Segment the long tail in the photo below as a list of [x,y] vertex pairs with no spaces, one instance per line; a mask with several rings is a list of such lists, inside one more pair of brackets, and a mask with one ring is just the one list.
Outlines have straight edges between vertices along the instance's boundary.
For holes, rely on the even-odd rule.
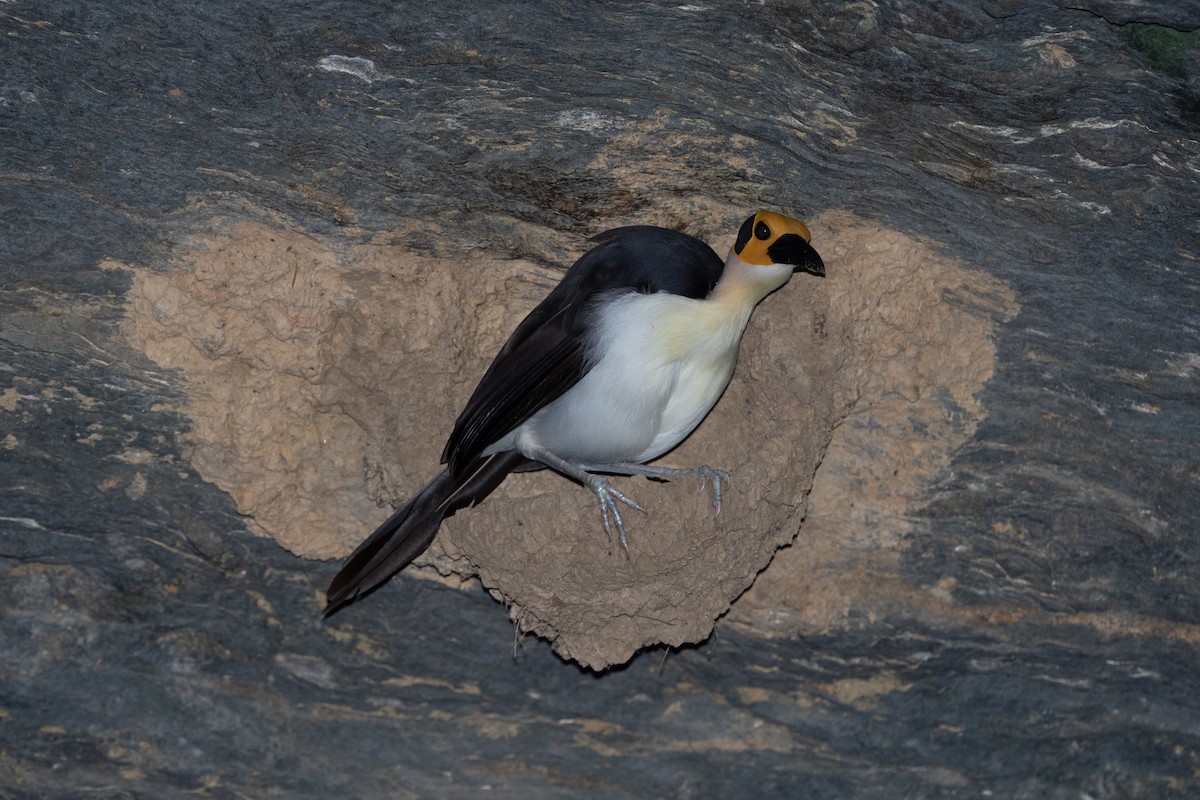
[[331,582],[327,591],[327,604],[322,614],[326,617],[347,603],[381,585],[427,549],[432,542],[443,520],[462,508],[478,504],[496,488],[511,471],[530,468],[533,464],[514,450],[477,458],[458,474],[452,475],[445,469],[405,504],[394,511],[352,554]]

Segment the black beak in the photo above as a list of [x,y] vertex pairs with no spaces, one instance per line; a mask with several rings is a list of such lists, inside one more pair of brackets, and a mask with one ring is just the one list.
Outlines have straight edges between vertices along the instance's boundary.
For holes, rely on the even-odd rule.
[[822,259],[813,247],[799,235],[790,233],[782,235],[768,247],[767,254],[774,263],[794,265],[796,271],[802,271],[823,277],[825,273],[825,267]]

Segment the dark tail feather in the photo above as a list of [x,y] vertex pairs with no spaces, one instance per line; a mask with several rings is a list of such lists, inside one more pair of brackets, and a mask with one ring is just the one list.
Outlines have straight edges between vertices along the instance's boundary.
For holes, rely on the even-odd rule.
[[326,617],[347,603],[381,585],[427,549],[432,542],[443,520],[462,508],[479,503],[498,486],[510,472],[530,466],[530,462],[514,450],[477,458],[459,474],[453,476],[445,469],[404,505],[396,509],[352,554],[332,581],[327,591],[327,604],[323,612]]

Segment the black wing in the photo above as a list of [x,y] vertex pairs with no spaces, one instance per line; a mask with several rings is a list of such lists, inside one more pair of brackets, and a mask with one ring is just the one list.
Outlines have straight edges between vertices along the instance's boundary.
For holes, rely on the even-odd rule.
[[452,475],[474,460],[484,450],[576,384],[589,368],[585,334],[593,299],[603,292],[619,289],[648,293],[663,291],[699,299],[708,296],[720,276],[724,263],[708,245],[686,234],[652,226],[630,226],[607,231],[593,238],[598,244],[570,267],[557,287],[519,325],[494,360],[458,419],[441,457]]

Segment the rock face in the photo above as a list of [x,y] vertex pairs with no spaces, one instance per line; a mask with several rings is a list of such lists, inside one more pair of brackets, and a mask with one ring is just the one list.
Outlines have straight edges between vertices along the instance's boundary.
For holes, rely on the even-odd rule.
[[[1200,793],[1198,522],[1200,411],[1196,202],[1199,12],[1184,3],[1144,14],[1119,3],[801,4],[781,6],[470,6],[457,9],[341,4],[132,4],[3,6],[5,79],[0,89],[0,444],[0,782],[5,797],[94,796],[478,797],[857,796],[1185,797]],[[830,273],[823,281],[798,276],[755,312],[730,392],[669,462],[730,468],[735,483],[717,520],[695,484],[628,483],[651,513],[632,516],[630,559],[606,543],[584,490],[550,473],[514,476],[485,503],[450,520],[422,566],[323,624],[319,598],[340,557],[432,473],[455,414],[502,340],[599,230],[639,221],[683,229],[725,251],[738,221],[760,206],[807,218]]]

